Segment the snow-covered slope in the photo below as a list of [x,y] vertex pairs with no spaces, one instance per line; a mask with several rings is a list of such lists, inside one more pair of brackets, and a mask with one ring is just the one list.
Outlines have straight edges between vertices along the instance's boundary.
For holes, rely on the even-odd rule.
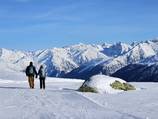
[[0,48],[0,65],[1,63],[0,71],[3,70],[23,71],[30,61],[33,61],[33,53],[31,52],[27,52],[12,50],[10,50],[2,48],[1,50]]
[[91,62],[91,61],[99,59],[103,59],[106,60],[110,58],[101,52],[100,51],[104,49],[100,46],[102,45],[93,45],[77,44],[79,45],[75,45],[67,47],[59,48],[55,48],[43,50],[41,50],[33,52],[28,52],[18,51],[3,49],[0,50],[0,63],[4,65],[4,67],[0,67],[0,70],[6,69],[20,71],[24,71],[26,67],[29,63],[31,61],[33,61],[36,66],[39,67],[40,64],[42,64],[46,65],[49,77],[50,76],[55,76],[59,77],[66,73],[67,73],[85,63]]
[[49,49],[41,51],[37,51],[35,57],[37,58],[37,62],[40,64],[45,64],[47,67],[48,72],[49,76],[55,76],[60,77],[65,74],[77,68],[81,65],[85,63],[87,63],[96,60],[100,59],[105,60],[109,59],[109,57],[99,51],[102,50],[100,46],[95,45],[91,45],[79,44],[80,45],[68,46],[70,47],[57,48]]
[[[3,119],[157,119],[158,97],[157,93],[158,91],[158,84],[154,83],[136,83],[132,84],[143,90],[129,91],[131,92],[124,92],[117,94],[101,94],[83,93],[76,91],[82,84],[84,82],[81,80],[62,79],[54,78],[47,78],[46,83],[46,90],[39,90],[39,80],[35,79],[35,89],[28,89],[28,83],[24,74],[17,74],[14,72],[15,75],[9,76],[6,74],[9,72],[5,72],[0,76],[4,76],[0,80],[0,117]],[[14,79],[20,79],[18,80],[12,80]]]
[[[140,43],[133,47],[133,48],[123,55],[117,57],[112,59],[113,60],[108,60],[110,61],[103,63],[105,64],[101,64],[103,67],[104,72],[108,73],[106,74],[111,74],[115,72],[121,68],[129,64],[136,63],[142,62],[140,61],[144,59],[145,59],[145,58],[153,56],[157,54],[157,50],[153,48],[153,41],[152,44],[149,42],[143,42],[141,43]],[[158,44],[155,44],[155,48],[157,46],[158,48]]]
[[[117,56],[118,57],[113,57],[108,60],[102,60],[94,63],[90,65],[88,64],[81,65],[79,68],[73,70],[69,73],[65,75],[65,77],[78,78],[88,79],[90,77],[97,74],[102,73],[107,75],[111,75],[112,74],[118,70],[130,64],[137,63],[148,63],[149,61],[153,61],[151,62],[155,63],[157,62],[156,58],[157,60],[158,42],[154,40],[155,41],[150,40],[152,41],[147,41],[138,43],[132,46],[124,45],[119,44],[119,46],[129,46],[123,49],[129,49],[124,51],[127,51],[123,53],[122,54]],[[104,48],[107,50],[107,49],[109,50],[108,48]],[[111,47],[113,46],[109,46],[109,48]],[[119,51],[118,48],[117,51]],[[113,51],[112,49],[111,51]]]
[[40,64],[44,64],[47,68],[48,76],[65,77],[65,75],[70,74],[75,72],[77,73],[84,74],[88,72],[93,72],[92,74],[102,73],[107,74],[111,74],[115,72],[121,68],[128,65],[128,64],[135,63],[143,62],[143,59],[145,63],[146,62],[150,61],[155,62],[158,60],[152,60],[152,57],[156,57],[158,53],[158,40],[154,39],[154,40],[147,41],[138,43],[133,45],[129,45],[121,42],[113,44],[107,44],[105,43],[101,45],[97,45],[91,44],[93,45],[79,44],[60,48],[56,48],[40,50],[33,52],[19,51],[4,49],[5,48],[0,49],[0,63],[1,65],[0,70],[8,70],[19,71],[24,71],[26,67],[29,63],[32,60],[37,67],[38,68]]
[[158,54],[150,57],[148,57],[146,58],[141,61],[141,63],[146,64],[151,64],[158,63]]
[[118,42],[120,43],[117,43],[106,48],[104,48],[103,52],[107,55],[111,57],[116,57],[124,54],[129,51],[132,47],[133,46],[124,43]]

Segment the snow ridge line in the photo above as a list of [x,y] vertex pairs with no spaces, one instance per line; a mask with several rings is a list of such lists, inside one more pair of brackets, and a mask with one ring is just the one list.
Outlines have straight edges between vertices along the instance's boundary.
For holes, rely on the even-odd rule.
[[113,111],[117,112],[118,113],[123,114],[123,115],[122,119],[127,119],[126,116],[132,117],[134,119],[145,119],[147,118],[138,117],[128,113],[117,111],[119,110],[112,109],[107,107],[106,109],[104,106],[90,98],[80,93],[76,93],[79,95],[83,97],[84,98],[85,98],[91,102],[94,103],[99,106],[107,110],[107,109]]

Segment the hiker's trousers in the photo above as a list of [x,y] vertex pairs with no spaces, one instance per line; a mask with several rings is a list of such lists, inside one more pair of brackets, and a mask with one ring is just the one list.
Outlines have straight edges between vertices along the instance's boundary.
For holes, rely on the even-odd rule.
[[40,89],[43,89],[41,88],[45,89],[45,78],[40,78]]
[[28,80],[30,88],[32,88],[33,90],[34,86],[34,76],[28,76]]

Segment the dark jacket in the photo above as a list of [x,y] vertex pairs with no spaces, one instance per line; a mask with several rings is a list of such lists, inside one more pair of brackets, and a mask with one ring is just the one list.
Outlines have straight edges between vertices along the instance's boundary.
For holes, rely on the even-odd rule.
[[[25,71],[27,77],[28,76],[35,76],[35,74],[37,78],[37,73],[36,69],[33,65],[29,65],[26,69],[26,73]],[[29,71],[30,68],[33,68],[33,72],[31,74]]]

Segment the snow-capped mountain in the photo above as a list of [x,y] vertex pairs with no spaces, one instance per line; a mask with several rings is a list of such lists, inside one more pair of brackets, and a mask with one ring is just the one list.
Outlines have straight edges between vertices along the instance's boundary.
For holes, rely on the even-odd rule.
[[0,63],[1,65],[0,70],[9,70],[20,71],[24,70],[25,66],[30,62],[28,61],[33,61],[33,53],[29,52],[18,51],[14,50],[10,50],[2,48],[1,50],[0,48]]
[[[78,78],[83,78],[87,79],[93,75],[95,75],[99,73],[104,73],[102,74],[110,75],[117,71],[118,70],[130,64],[137,63],[142,63],[145,59],[145,62],[144,63],[151,60],[155,63],[158,60],[152,60],[152,58],[157,59],[156,54],[157,56],[158,46],[158,42],[156,41],[147,41],[143,42],[137,43],[137,45],[129,46],[129,50],[125,50],[126,52],[122,54],[105,61],[102,60],[99,64],[99,61],[96,66],[96,63],[89,65],[85,65],[85,64],[65,75],[65,77]],[[85,69],[87,70],[84,70]]]
[[[57,76],[61,77],[75,69],[76,69],[83,65],[89,66],[94,64],[94,62],[96,66],[98,64],[101,62],[106,61],[113,58],[113,57],[117,55],[121,55],[126,52],[131,48],[131,46],[123,43],[118,43],[113,45],[104,43],[103,45],[90,45],[80,44],[66,47],[60,48],[54,48],[50,50],[44,51],[43,51],[36,53],[38,58],[36,58],[41,60],[38,60],[38,62],[46,64],[47,68],[49,68],[49,70],[48,71],[50,76]],[[113,55],[109,55],[109,52],[113,53],[111,54]],[[104,52],[108,49],[109,48],[108,52]],[[117,53],[116,55],[116,51],[120,51]],[[44,59],[43,61],[40,59]],[[110,50],[111,48],[111,52]],[[45,60],[46,59],[48,60]]]
[[39,65],[44,64],[47,68],[48,76],[64,77],[66,76],[71,77],[72,73],[75,77],[76,79],[76,75],[88,76],[88,77],[94,74],[102,73],[105,74],[109,74],[109,75],[126,66],[129,64],[136,63],[148,63],[148,61],[157,62],[158,46],[158,39],[153,39],[155,40],[151,40],[143,42],[138,43],[134,43],[134,45],[129,45],[121,42],[113,44],[109,44],[105,43],[100,45],[91,44],[93,45],[79,44],[65,47],[40,50],[34,52],[30,52],[13,50],[4,49],[4,48],[0,49],[0,66],[1,64],[0,70],[24,71],[26,67],[29,63],[31,61],[33,61],[35,65],[39,68]]
[[55,48],[43,50],[41,50],[33,52],[27,52],[4,49],[1,49],[0,56],[0,63],[4,65],[1,69],[6,69],[18,71],[24,71],[26,67],[29,63],[31,61],[33,61],[36,66],[39,67],[40,64],[44,64],[47,68],[48,74],[50,76],[54,76],[59,77],[67,73],[85,63],[100,59],[105,60],[109,59],[110,58],[100,51],[104,49],[100,46],[102,45],[93,45],[77,44],[79,45],[75,45],[67,47],[59,48]]
[[91,62],[91,61],[99,59],[105,60],[110,58],[100,52],[100,47],[96,45],[90,45],[80,44],[78,45],[71,46],[67,47],[59,48],[48,49],[50,50],[37,51],[35,57],[37,58],[37,62],[40,64],[44,64],[48,67],[47,68],[49,76],[55,76],[60,77],[65,74],[77,68],[81,65],[85,63]]
[[158,45],[157,43],[155,44],[151,41],[146,41],[148,42],[143,42],[139,43],[136,45],[131,49],[123,55],[117,56],[119,57],[114,58],[111,60],[109,60],[109,61],[102,64],[101,64],[103,67],[104,73],[109,74],[111,74],[123,67],[128,65],[129,64],[138,63],[145,59],[149,57],[154,56],[157,54],[158,49]]
[[105,47],[103,51],[103,53],[107,55],[108,56],[112,57],[116,57],[122,55],[127,52],[131,49],[132,49],[132,46],[124,43],[119,42],[119,43],[114,44],[108,47]]

